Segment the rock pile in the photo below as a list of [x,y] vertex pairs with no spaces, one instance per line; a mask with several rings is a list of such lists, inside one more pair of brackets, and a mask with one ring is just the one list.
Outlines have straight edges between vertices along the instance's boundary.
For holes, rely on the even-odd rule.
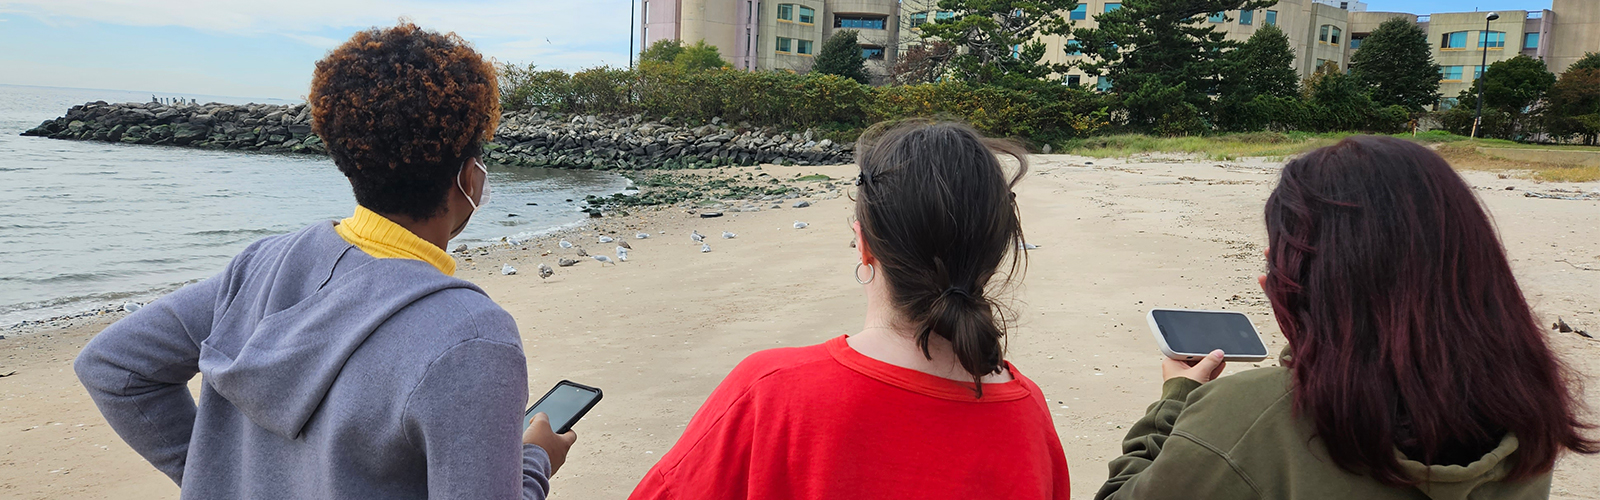
[[[646,120],[641,116],[610,118],[595,116],[563,116],[537,111],[505,113],[486,156],[493,162],[510,165],[586,169],[669,169],[761,164],[810,165],[843,164],[853,162],[851,144],[838,144],[826,139],[814,140],[811,132],[793,133],[730,126],[718,120],[699,126]],[[310,130],[310,109],[305,105],[261,105],[130,103],[110,104],[100,101],[72,107],[65,116],[46,121],[22,135],[50,138],[274,152],[326,154],[325,144]]]

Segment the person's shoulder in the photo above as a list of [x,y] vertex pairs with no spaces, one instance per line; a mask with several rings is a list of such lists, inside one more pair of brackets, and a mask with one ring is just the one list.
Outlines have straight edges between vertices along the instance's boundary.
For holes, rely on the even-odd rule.
[[[480,339],[520,345],[520,334],[514,318],[503,308],[477,288],[468,286],[443,287],[432,293],[417,299],[396,316],[407,316],[390,322],[406,326],[437,330],[441,341],[454,343]],[[448,280],[459,281],[455,278],[443,277]]]
[[740,362],[729,374],[725,380],[729,382],[751,385],[768,382],[775,376],[784,379],[791,377],[806,377],[808,373],[818,369],[830,368],[834,363],[824,344],[806,346],[768,349],[753,353]]
[[1198,441],[1203,441],[1224,450],[1230,449],[1247,435],[1265,428],[1277,428],[1284,425],[1292,425],[1292,373],[1285,367],[1269,367],[1250,370],[1220,378],[1205,384],[1188,395],[1185,408],[1174,424],[1174,434]]

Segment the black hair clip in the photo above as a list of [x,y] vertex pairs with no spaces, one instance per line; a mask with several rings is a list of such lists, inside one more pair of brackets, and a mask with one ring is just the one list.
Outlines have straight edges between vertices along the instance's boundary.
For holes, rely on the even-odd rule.
[[871,175],[868,171],[862,170],[858,177],[856,184],[858,186],[862,186],[871,183]]

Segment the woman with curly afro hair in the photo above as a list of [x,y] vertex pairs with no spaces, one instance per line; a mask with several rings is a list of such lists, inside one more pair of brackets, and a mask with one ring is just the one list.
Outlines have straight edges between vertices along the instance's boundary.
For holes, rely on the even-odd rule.
[[[407,24],[359,32],[317,64],[310,96],[314,129],[353,188],[358,205],[353,216],[254,242],[218,275],[176,291],[110,326],[84,348],[74,368],[110,424],[136,451],[180,485],[185,498],[545,498],[549,477],[561,466],[576,434],[555,435],[539,416],[524,432],[521,412],[528,400],[526,362],[514,320],[476,286],[452,277],[455,261],[443,250],[489,196],[481,145],[491,137],[500,113],[494,68],[460,38]],[[198,403],[186,386],[197,373],[205,377]]]

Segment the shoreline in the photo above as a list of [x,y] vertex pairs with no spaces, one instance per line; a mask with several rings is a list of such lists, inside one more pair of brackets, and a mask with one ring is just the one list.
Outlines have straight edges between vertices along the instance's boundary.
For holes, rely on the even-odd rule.
[[[535,397],[563,378],[603,388],[608,396],[576,428],[582,435],[552,487],[554,498],[622,499],[675,441],[708,394],[741,359],[762,349],[816,344],[861,328],[861,291],[849,275],[857,259],[849,247],[851,200],[814,187],[811,207],[742,211],[743,205],[628,208],[570,232],[459,253],[457,276],[479,285],[517,320],[528,362],[529,392]],[[1004,297],[1020,313],[1009,334],[1007,359],[1044,391],[1072,473],[1073,498],[1089,499],[1105,478],[1105,463],[1118,455],[1123,434],[1160,392],[1159,356],[1143,321],[1146,308],[1164,306],[1238,310],[1250,315],[1274,352],[1285,343],[1254,280],[1262,268],[1260,210],[1280,164],[1263,160],[1215,161],[1153,157],[1110,159],[1049,155],[1031,157],[1032,170],[1016,189],[1028,242],[1037,244],[1017,291]],[[0,380],[0,431],[9,436],[0,447],[0,490],[15,498],[55,498],[84,495],[139,499],[176,497],[177,487],[136,455],[109,429],[72,374],[71,359],[108,322],[104,319],[0,341],[0,373],[18,372]],[[1587,230],[1600,203],[1524,197],[1532,182],[1484,172],[1462,171],[1496,221],[1519,283],[1541,322],[1548,325],[1558,319],[1594,333],[1600,325],[1599,275],[1569,266],[1600,264],[1600,234]],[[1566,455],[1556,464],[1551,499],[1590,499],[1600,488],[1600,456]],[[1582,378],[1600,378],[1600,341],[1549,330],[1549,344]],[[615,255],[596,238],[602,234],[621,234],[634,248],[629,262],[614,266],[587,260],[565,269],[554,260],[576,254],[553,244],[563,237],[595,254]],[[766,172],[782,179],[820,173],[837,181],[854,175],[854,166],[800,167],[765,166],[696,171],[717,179]],[[691,229],[706,235],[714,251],[704,254],[687,236]],[[1600,386],[1591,383],[1582,400],[1600,411]],[[540,261],[556,269],[556,275],[541,280],[534,269]],[[717,219],[699,218],[708,207],[725,213]],[[1251,369],[1251,363],[1229,365],[1226,374]],[[520,272],[507,276],[499,272],[507,262]],[[792,229],[794,219],[811,223],[805,230]],[[739,234],[734,240],[719,237],[724,229]],[[635,231],[651,232],[650,239],[633,239]]]

